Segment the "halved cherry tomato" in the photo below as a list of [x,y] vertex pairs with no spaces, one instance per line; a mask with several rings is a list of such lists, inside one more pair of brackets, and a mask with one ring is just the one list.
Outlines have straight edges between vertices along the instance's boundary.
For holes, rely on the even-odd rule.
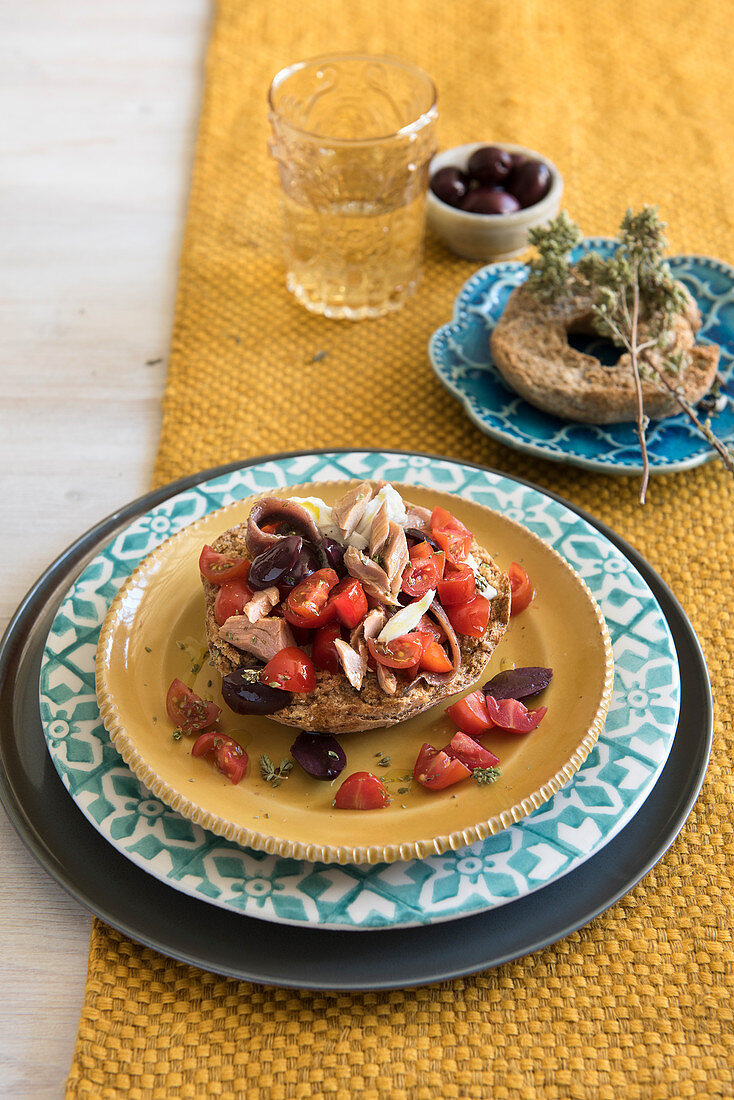
[[253,593],[244,579],[236,579],[224,583],[219,587],[215,600],[214,611],[216,623],[221,626],[232,615],[241,614],[245,606],[253,597]]
[[436,563],[432,560],[422,559],[409,562],[402,573],[401,590],[412,599],[418,599],[425,595],[428,591],[437,587],[438,579]]
[[340,663],[334,641],[341,637],[341,628],[339,623],[332,622],[316,630],[313,635],[312,658],[314,665],[318,668],[329,672],[336,673],[340,671]]
[[284,613],[286,620],[298,627],[315,629],[324,625],[333,618],[333,610],[327,607],[330,592],[337,585],[339,578],[334,569],[324,568],[315,572],[302,581],[289,593],[285,605]]
[[414,778],[425,787],[431,790],[441,790],[469,777],[471,772],[460,760],[451,757],[442,750],[437,750],[428,743],[424,743],[418,756],[414,769]]
[[475,576],[472,570],[468,565],[459,569],[454,569],[447,573],[438,585],[438,597],[444,608],[468,603],[476,594]]
[[432,559],[436,564],[438,571],[439,579],[443,576],[446,562],[445,551],[435,549],[427,542],[423,541],[415,544],[410,548],[409,553],[410,560],[415,560]]
[[499,762],[499,758],[464,732],[459,731],[453,737],[450,743],[443,751],[448,755],[459,760],[471,771],[475,768],[487,768],[496,766]]
[[446,673],[451,671],[453,666],[451,661],[442,645],[438,643],[435,639],[431,638],[430,642],[424,649],[420,661],[420,669],[431,672],[440,673]]
[[420,639],[415,632],[401,636],[387,643],[380,643],[373,639],[369,639],[367,644],[370,653],[378,663],[393,669],[406,669],[417,665],[420,661],[423,649]]
[[445,509],[438,506],[432,511],[431,524],[433,538],[445,552],[447,562],[456,566],[460,566],[464,564],[469,553],[472,541],[472,534],[464,525]]
[[326,611],[331,611],[332,617],[336,617],[341,624],[351,630],[358,625],[368,612],[367,598],[360,582],[353,577],[346,577],[332,588],[329,594]]
[[457,633],[478,638],[482,637],[486,631],[489,619],[490,607],[489,600],[477,593],[471,600],[464,604],[445,608],[449,621]]
[[297,647],[290,646],[281,650],[265,665],[260,674],[261,683],[290,692],[299,693],[312,691],[316,682],[315,667],[310,657]]
[[450,706],[446,709],[446,713],[456,724],[460,730],[472,736],[480,735],[492,728],[494,724],[489,716],[485,696],[481,690],[476,690]]
[[236,786],[247,772],[248,762],[248,755],[237,742],[225,736],[220,744],[216,746],[214,755],[217,768]]
[[214,751],[216,743],[224,736],[216,730],[211,730],[201,734],[195,741],[192,747],[191,752],[192,756],[197,757],[205,756]]
[[175,678],[169,687],[166,700],[166,708],[169,719],[186,734],[203,730],[217,721],[221,713],[221,709],[214,702],[207,702],[195,693],[179,678]]
[[510,699],[496,700],[491,696],[486,696],[485,700],[488,716],[495,725],[510,732],[521,733],[529,732],[537,727],[549,709],[545,706],[532,710],[528,710],[521,701]]
[[199,562],[199,569],[206,580],[215,585],[220,585],[237,578],[246,579],[249,574],[251,563],[247,558],[231,553],[224,554],[214,551],[209,545],[205,545],[201,552]]
[[192,756],[201,757],[214,753],[214,761],[218,769],[234,784],[238,784],[246,773],[248,765],[248,755],[235,740],[214,731],[210,731],[203,734],[197,739],[192,748]]
[[387,791],[381,780],[370,772],[356,772],[347,777],[340,786],[333,801],[334,807],[342,809],[370,810],[384,807],[389,804],[390,799]]
[[527,573],[518,563],[512,562],[509,569],[509,576],[511,588],[511,616],[518,614],[527,608],[534,598],[535,593]]
[[413,547],[410,552],[410,561],[403,571],[401,585],[402,591],[412,598],[417,599],[425,595],[430,589],[436,589],[443,570],[443,554],[436,554],[426,542],[422,542]]

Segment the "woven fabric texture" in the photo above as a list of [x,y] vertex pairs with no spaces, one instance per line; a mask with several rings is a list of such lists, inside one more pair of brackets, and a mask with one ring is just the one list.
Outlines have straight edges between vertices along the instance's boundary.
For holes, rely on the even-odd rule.
[[476,267],[428,241],[424,281],[416,297],[394,316],[353,324],[312,317],[284,289],[276,171],[268,157],[265,94],[271,75],[294,59],[347,49],[396,53],[425,67],[439,86],[441,146],[486,139],[517,141],[550,155],[566,179],[565,206],[587,234],[614,234],[626,207],[656,202],[667,223],[671,252],[699,252],[734,262],[734,218],[730,167],[734,141],[731,82],[734,30],[727,7],[712,0],[601,0],[513,0],[347,4],[342,0],[219,0],[208,56],[206,85],[183,250],[155,484],[227,461],[278,451],[337,446],[416,449],[479,462],[534,481],[592,512],[640,550],[680,599],[703,644],[717,704],[715,750],[701,796],[678,840],[651,874],[603,916],[548,950],[487,973],[415,991],[329,996],[263,988],[225,979],[175,963],[94,922],[88,983],[67,1096],[100,1098],[243,1097],[420,1100],[441,1096],[502,1099],[728,1096],[734,1093],[731,919],[734,671],[732,666],[734,551],[732,479],[718,463],[652,479],[646,507],[637,504],[637,477],[604,476],[523,456],[483,436],[434,378],[425,355],[429,334],[450,317],[455,294]]

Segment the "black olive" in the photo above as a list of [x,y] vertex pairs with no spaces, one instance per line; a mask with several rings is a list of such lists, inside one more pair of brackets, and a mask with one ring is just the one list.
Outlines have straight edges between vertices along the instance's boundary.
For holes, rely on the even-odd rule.
[[222,680],[222,695],[225,702],[233,711],[243,714],[264,715],[274,713],[286,706],[293,700],[290,693],[280,689],[276,689],[252,679],[252,672],[248,670],[237,670],[224,676]]

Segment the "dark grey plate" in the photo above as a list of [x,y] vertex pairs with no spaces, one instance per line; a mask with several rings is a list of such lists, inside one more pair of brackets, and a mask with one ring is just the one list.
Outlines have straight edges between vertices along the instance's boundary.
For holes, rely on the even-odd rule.
[[274,924],[230,912],[182,894],[146,874],[110,846],[85,819],[65,790],[46,750],[38,703],[40,665],[45,639],[60,602],[76,576],[101,547],[138,516],[174,494],[217,475],[285,455],[271,455],[202,472],[139,498],[82,535],[39,579],[19,607],[0,644],[0,800],[24,843],[53,877],[94,914],[133,939],[178,960],[228,976],[272,985],[319,990],[352,990],[401,988],[444,980],[494,967],[556,942],[603,912],[632,888],[662,856],[681,829],[696,800],[707,766],[713,732],[713,709],[709,679],[700,645],[680,605],[661,579],[633,548],[588,514],[573,509],[619,547],[650,585],[671,628],[681,669],[682,693],[679,723],[670,757],[655,787],[632,822],[599,853],[574,872],[532,894],[496,910],[432,926],[355,934]]

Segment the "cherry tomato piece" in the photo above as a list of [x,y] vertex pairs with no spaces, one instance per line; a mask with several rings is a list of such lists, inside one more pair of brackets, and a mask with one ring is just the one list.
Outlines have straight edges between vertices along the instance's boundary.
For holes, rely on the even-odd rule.
[[489,716],[484,693],[479,689],[469,694],[446,709],[446,713],[456,724],[460,730],[472,736],[484,734],[493,727],[494,723]]
[[169,718],[174,725],[185,733],[191,733],[203,730],[217,721],[221,713],[221,709],[214,702],[206,702],[178,678],[174,678],[169,688],[166,700],[166,709]]
[[403,592],[414,599],[421,598],[428,591],[436,588],[443,571],[444,561],[444,555],[435,553],[427,542],[421,542],[411,548],[409,553],[410,561],[403,571],[401,586]]
[[460,760],[450,757],[444,750],[437,750],[429,744],[424,742],[414,768],[414,778],[426,788],[432,790],[442,790],[469,777],[471,772]]
[[339,623],[333,622],[319,628],[313,633],[312,658],[314,665],[318,668],[333,673],[339,672],[340,664],[337,651],[334,644],[335,640],[341,638],[341,628]]
[[495,725],[510,732],[523,733],[533,730],[538,726],[549,709],[545,706],[530,711],[520,701],[512,699],[497,700],[490,696],[486,696],[485,700],[488,716]]
[[444,608],[469,603],[476,594],[476,587],[474,573],[470,567],[466,566],[459,569],[455,569],[448,573],[438,584],[438,597]]
[[489,621],[490,605],[486,598],[477,593],[468,603],[445,608],[449,620],[455,631],[460,634],[480,638],[484,635]]
[[207,756],[214,752],[214,762],[218,769],[223,774],[234,784],[238,784],[246,773],[248,765],[248,755],[235,740],[214,731],[209,731],[198,737],[192,748],[192,756],[199,757]]
[[445,553],[447,563],[457,566],[462,566],[466,561],[472,542],[472,534],[464,525],[445,509],[438,506],[433,511],[431,518],[431,528],[434,539]]
[[447,755],[459,760],[471,771],[477,768],[486,768],[493,767],[499,764],[499,758],[464,732],[458,731],[453,737],[449,745],[443,750]]
[[209,545],[205,545],[200,553],[199,568],[201,573],[207,581],[215,585],[220,585],[238,578],[246,579],[250,570],[251,563],[248,559],[233,553],[222,554],[213,550]]
[[253,593],[246,581],[242,578],[225,582],[219,587],[215,600],[214,611],[216,623],[221,626],[230,616],[242,613],[246,604],[253,598]]
[[437,569],[435,563],[428,559],[409,561],[403,572],[401,584],[401,590],[413,599],[418,599],[425,595],[429,590],[436,588],[438,582]]
[[420,661],[420,669],[430,672],[439,673],[447,673],[451,671],[453,667],[452,663],[445,650],[435,639],[431,638],[430,642],[424,649]]
[[389,804],[390,799],[387,791],[381,780],[370,772],[356,772],[347,777],[340,786],[333,801],[334,807],[342,809],[369,810],[381,808]]
[[197,757],[205,756],[214,751],[216,741],[221,739],[222,735],[217,730],[211,730],[204,733],[200,734],[193,744],[191,751],[192,756]]
[[239,783],[246,773],[248,765],[248,755],[237,742],[230,738],[224,736],[215,747],[214,754],[215,764],[219,771],[235,785]]
[[342,625],[351,630],[359,624],[368,612],[367,598],[360,582],[353,577],[346,577],[330,590],[326,611],[331,611],[332,617],[337,619]]
[[271,687],[295,693],[311,692],[315,686],[316,678],[315,667],[310,657],[297,647],[290,646],[281,650],[265,665],[260,674],[260,682]]
[[534,598],[535,593],[527,573],[518,563],[512,562],[509,571],[509,575],[511,590],[511,616],[518,614],[527,608]]
[[333,610],[327,606],[331,590],[336,586],[339,580],[337,573],[333,569],[325,568],[316,571],[298,584],[289,594],[285,603],[284,615],[289,622],[298,627],[315,629],[324,625],[333,618]]
[[407,669],[417,665],[421,658],[423,649],[420,637],[413,632],[401,636],[387,643],[379,643],[373,639],[369,639],[367,644],[370,653],[377,662],[387,667],[395,669]]
[[432,560],[436,566],[439,580],[443,577],[446,563],[445,551],[431,547],[429,543],[424,541],[416,544],[412,546],[409,552],[410,561],[419,561],[427,559]]

